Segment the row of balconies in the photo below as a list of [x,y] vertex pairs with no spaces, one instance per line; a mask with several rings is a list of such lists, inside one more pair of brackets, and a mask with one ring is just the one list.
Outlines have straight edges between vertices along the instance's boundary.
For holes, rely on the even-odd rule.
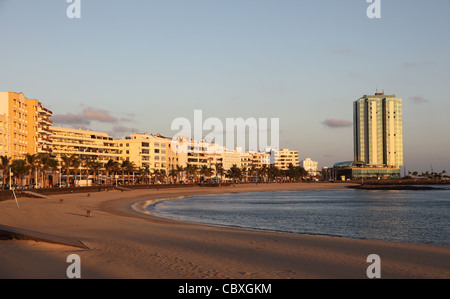
[[98,145],[96,144],[92,144],[75,143],[65,142],[61,142],[58,140],[53,139],[55,138],[50,138],[51,142],[59,146],[63,146],[75,148],[85,148],[98,149],[109,150],[119,152],[119,148],[115,147]]
[[95,152],[81,151],[80,151],[69,149],[57,149],[53,148],[52,151],[53,153],[58,154],[62,154],[73,155],[71,154],[80,155],[94,155],[94,156],[98,155],[102,155],[110,157],[118,157],[120,156],[116,153]]

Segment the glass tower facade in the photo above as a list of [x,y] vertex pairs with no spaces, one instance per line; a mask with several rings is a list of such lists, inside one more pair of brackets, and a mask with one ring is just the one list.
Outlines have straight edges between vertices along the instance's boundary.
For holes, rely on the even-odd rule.
[[363,162],[372,167],[387,167],[398,168],[403,165],[403,140],[402,117],[402,99],[394,97],[396,95],[384,95],[384,93],[377,93],[374,95],[365,95],[353,103],[354,119],[354,161],[359,162]]

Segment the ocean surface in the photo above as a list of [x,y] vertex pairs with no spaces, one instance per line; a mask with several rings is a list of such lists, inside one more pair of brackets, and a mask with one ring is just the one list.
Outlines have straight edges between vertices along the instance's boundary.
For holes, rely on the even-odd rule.
[[362,190],[354,189],[283,191],[225,194],[190,197],[164,201],[148,206],[147,210],[161,217],[191,222],[271,231],[377,240],[442,245],[450,245],[450,186],[435,186],[439,190]]

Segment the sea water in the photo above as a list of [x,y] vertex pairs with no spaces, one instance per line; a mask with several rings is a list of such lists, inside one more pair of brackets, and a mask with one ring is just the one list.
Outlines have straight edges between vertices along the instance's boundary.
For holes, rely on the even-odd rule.
[[159,202],[146,208],[151,212],[159,216],[172,219],[206,224],[293,233],[403,242],[442,245],[450,245],[450,190],[448,186],[436,186],[437,190],[368,190],[352,189],[284,191],[223,194],[190,197]]

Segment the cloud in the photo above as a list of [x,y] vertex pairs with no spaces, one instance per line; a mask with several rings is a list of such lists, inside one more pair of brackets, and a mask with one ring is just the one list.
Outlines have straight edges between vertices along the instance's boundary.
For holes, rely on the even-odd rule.
[[425,103],[429,102],[429,101],[421,96],[413,96],[409,98],[413,103],[418,104]]
[[351,121],[334,119],[327,119],[322,122],[323,126],[324,125],[331,128],[339,128],[350,127],[354,124]]
[[338,54],[348,54],[352,52],[352,50],[348,48],[344,47],[342,48],[338,48],[333,50],[333,53]]
[[136,128],[132,128],[124,126],[114,126],[113,128],[113,132],[116,133],[135,133],[139,131],[140,130]]
[[71,113],[68,113],[64,114],[56,114],[52,116],[52,120],[54,123],[63,124],[70,124],[74,125],[81,124],[87,124],[91,123],[87,120],[83,119],[82,115],[76,115]]
[[436,65],[438,63],[436,61],[428,60],[427,61],[411,62],[405,62],[401,64],[401,68],[405,70],[408,69],[419,67],[423,67],[432,66]]
[[134,128],[121,125],[117,125],[119,126],[114,126],[111,131],[106,132],[111,136],[112,136],[116,138],[121,138],[130,134],[134,134],[139,132],[142,131],[137,128]]
[[117,122],[117,118],[113,117],[108,111],[100,109],[92,108],[87,108],[82,111],[83,118],[84,117],[87,119],[92,121],[96,121],[106,123],[113,123]]
[[400,66],[404,69],[407,69],[412,68],[417,66],[417,64],[416,63],[406,62],[404,63]]
[[87,125],[91,124],[92,121],[95,121],[105,123],[117,123],[118,119],[110,114],[111,113],[105,110],[89,107],[84,109],[81,113],[75,114],[71,113],[61,114],[57,114],[53,115],[52,120],[55,123],[59,124],[80,125],[80,124]]

